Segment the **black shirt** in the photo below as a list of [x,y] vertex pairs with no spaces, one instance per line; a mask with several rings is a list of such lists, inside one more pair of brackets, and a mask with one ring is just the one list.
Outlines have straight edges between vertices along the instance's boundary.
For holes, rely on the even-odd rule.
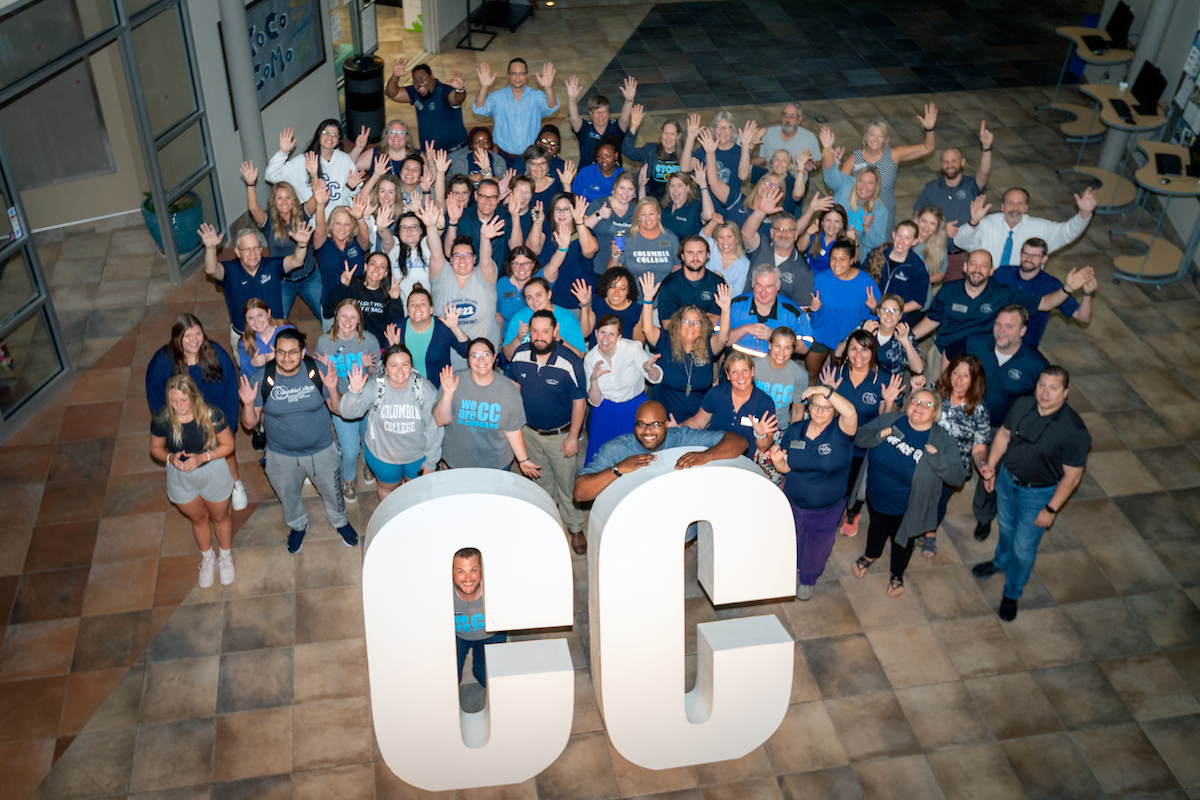
[[1004,423],[1011,435],[1002,463],[1018,480],[1036,485],[1050,485],[1059,482],[1063,476],[1063,466],[1085,467],[1091,438],[1081,418],[1070,406],[1065,404],[1055,413],[1045,416],[1039,414],[1034,396],[1026,396],[1015,399]]
[[[151,435],[165,438],[169,454],[184,452],[191,454],[199,454],[205,451],[206,437],[198,422],[194,418],[191,422],[180,424],[180,441],[176,440],[171,428],[168,408],[165,406],[153,415],[151,422]],[[219,433],[227,428],[228,424],[225,414],[218,408],[210,407],[212,421],[215,432]]]

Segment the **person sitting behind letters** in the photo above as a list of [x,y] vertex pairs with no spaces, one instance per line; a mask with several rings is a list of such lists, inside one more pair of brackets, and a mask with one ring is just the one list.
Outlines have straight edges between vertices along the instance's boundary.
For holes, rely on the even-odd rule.
[[485,644],[507,642],[506,633],[488,634],[486,628],[483,597],[483,573],[480,550],[468,547],[455,552],[452,562],[452,579],[454,587],[454,606],[458,677],[461,683],[463,669],[468,651],[473,652],[472,673],[481,686],[487,687]]

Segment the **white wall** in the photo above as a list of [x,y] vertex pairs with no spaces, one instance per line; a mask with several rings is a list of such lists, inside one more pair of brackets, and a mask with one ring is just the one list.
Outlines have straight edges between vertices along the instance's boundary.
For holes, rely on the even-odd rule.
[[[231,100],[226,80],[223,53],[217,27],[220,16],[218,4],[213,0],[191,0],[188,4],[200,77],[207,113],[221,194],[226,220],[233,220],[246,210],[244,185],[238,171],[243,158],[238,131],[234,129]],[[328,0],[320,0],[327,60],[262,111],[262,122],[268,158],[278,150],[278,132],[285,127],[294,127],[298,148],[303,148],[322,119],[340,117],[332,51]],[[260,202],[265,202],[265,195],[260,188]],[[267,165],[259,164],[260,175]]]

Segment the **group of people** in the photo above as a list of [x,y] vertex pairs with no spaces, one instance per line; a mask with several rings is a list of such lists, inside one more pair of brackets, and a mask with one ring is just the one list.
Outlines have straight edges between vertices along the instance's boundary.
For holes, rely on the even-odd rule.
[[[218,260],[223,236],[203,225],[206,271],[225,292],[234,360],[186,314],[146,373],[154,455],[167,464],[169,497],[191,518],[202,557],[200,585],[233,580],[227,505],[245,507],[231,432],[238,423],[253,431],[272,486],[282,502],[291,553],[300,550],[309,522],[299,495],[306,479],[320,492],[329,521],[350,547],[358,543],[344,504],[357,500],[358,459],[380,500],[403,483],[441,468],[509,468],[541,484],[558,504],[572,550],[586,553],[585,506],[610,484],[651,461],[665,446],[698,445],[677,467],[742,456],[751,458],[792,503],[797,537],[797,598],[811,598],[839,532],[855,536],[864,504],[869,512],[865,551],[853,569],[862,578],[891,541],[889,595],[900,595],[913,550],[933,558],[949,498],[976,473],[977,539],[1000,517],[998,551],[976,574],[1007,571],[1001,618],[1012,619],[1041,535],[1080,480],[1090,439],[1079,417],[1066,404],[1070,377],[1036,351],[1051,309],[1087,323],[1097,283],[1090,267],[1070,271],[1064,283],[1044,271],[1050,254],[1082,234],[1097,203],[1090,188],[1076,197],[1079,213],[1063,223],[1030,217],[1028,191],[1009,188],[994,215],[986,195],[994,135],[981,123],[979,169],[970,176],[962,149],[943,149],[940,172],[901,220],[894,195],[899,164],[934,154],[938,109],[930,103],[918,117],[925,138],[914,145],[893,144],[889,123],[873,119],[849,154],[830,130],[807,131],[799,103],[784,104],[778,126],[738,125],[728,112],[663,122],[656,141],[637,143],[645,116],[632,77],[622,84],[619,114],[598,94],[579,114],[580,82],[565,81],[567,119],[579,145],[577,162],[560,158],[561,131],[543,120],[560,110],[553,64],[544,63],[532,88],[528,63],[514,58],[501,89],[490,65],[480,63],[472,110],[495,125],[467,130],[461,114],[469,93],[461,74],[442,84],[428,66],[397,63],[385,92],[416,111],[416,142],[404,120],[393,119],[375,148],[362,132],[350,147],[337,120],[323,121],[302,153],[288,128],[264,173],[270,187],[265,210],[258,202],[256,165],[242,165],[252,226],[230,233],[231,259]],[[297,296],[322,320],[322,335],[313,345],[287,318]],[[819,170],[830,196],[812,191],[808,175]]]

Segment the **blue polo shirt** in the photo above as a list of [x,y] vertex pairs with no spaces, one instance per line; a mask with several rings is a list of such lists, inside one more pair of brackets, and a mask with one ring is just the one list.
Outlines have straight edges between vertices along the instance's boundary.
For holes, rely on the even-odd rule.
[[844,433],[834,418],[813,440],[805,437],[811,420],[802,420],[794,423],[788,428],[781,445],[785,450],[790,471],[784,475],[783,491],[792,504],[800,508],[813,510],[826,508],[845,499],[854,449],[852,438]]
[[748,441],[748,453],[753,454],[757,448],[756,435],[753,429],[753,421],[759,421],[767,415],[775,413],[775,405],[770,396],[754,385],[751,389],[750,398],[734,411],[732,396],[733,386],[729,383],[722,383],[706,393],[700,407],[712,415],[707,427],[711,430],[718,430],[737,433]]
[[229,316],[235,330],[243,331],[245,326],[243,311],[246,302],[253,297],[263,300],[270,308],[272,316],[280,319],[284,318],[281,288],[281,282],[284,274],[283,257],[263,257],[255,274],[251,275],[243,268],[240,259],[221,262],[225,272],[223,279],[215,282],[223,288]]
[[[620,435],[604,444],[589,463],[579,471],[581,475],[594,474],[607,470],[629,457],[654,452],[646,449],[633,433]],[[720,442],[724,432],[713,430],[697,430],[685,427],[671,427],[668,431],[661,450],[673,448],[694,446],[710,448]]]
[[[753,294],[742,294],[732,299],[730,314],[730,329],[752,323],[763,323],[773,330],[781,326],[788,326],[801,338],[808,342],[812,342],[813,332],[805,312],[788,300],[777,297],[769,314],[764,316],[755,309]],[[732,343],[735,348],[760,356],[766,355],[769,349],[769,343],[750,334],[745,334],[738,343]]]
[[423,149],[425,141],[433,141],[435,149],[451,151],[466,144],[468,138],[462,117],[461,104],[455,107],[449,103],[449,95],[455,91],[453,87],[435,80],[435,85],[429,97],[422,97],[412,85],[403,88],[415,110],[418,126],[418,149]]
[[1004,365],[1000,365],[995,350],[995,339],[991,333],[970,335],[966,343],[966,353],[979,359],[984,369],[986,385],[985,401],[989,410],[991,426],[997,427],[1002,424],[1014,401],[1019,397],[1032,394],[1041,371],[1048,365],[1048,361],[1033,347],[1023,342],[1020,348]]
[[510,277],[502,275],[498,279],[496,284],[497,302],[496,311],[501,315],[503,322],[505,328],[514,315],[527,308],[521,292],[513,283]]
[[[505,227],[500,235],[490,240],[492,248],[492,259],[497,266],[502,265],[507,257],[509,250],[508,245],[513,223],[507,210],[503,205],[498,205],[494,214],[505,221]],[[456,226],[456,234],[470,236],[474,242],[477,254],[480,243],[482,222],[478,215],[478,210],[475,205],[464,210]]]
[[677,235],[681,240],[686,236],[699,234],[703,226],[701,220],[702,202],[698,199],[689,203],[686,203],[677,210],[672,210],[668,207],[662,210],[662,225]]
[[348,240],[346,250],[341,250],[330,236],[314,253],[322,278],[322,305],[336,286],[341,285],[341,278],[347,262],[354,267],[354,277],[364,274],[365,254],[354,236]]
[[696,305],[705,313],[719,315],[720,310],[715,301],[718,287],[726,283],[723,277],[706,268],[698,281],[691,281],[686,276],[687,269],[680,269],[667,275],[663,280],[655,299],[660,318],[665,323],[678,309],[690,304]]
[[550,430],[563,427],[571,422],[573,401],[587,398],[582,359],[557,342],[544,365],[539,365],[528,343],[519,346],[507,369],[507,376],[520,387],[527,423],[536,430]]
[[[835,380],[840,379],[840,383],[835,391],[851,402],[855,409],[860,427],[879,416],[881,404],[883,400],[883,389],[890,377],[879,371],[868,371],[867,375],[857,387],[852,383],[848,364],[844,364],[835,372]],[[854,456],[864,456],[866,451],[855,446]]]
[[867,494],[873,508],[884,514],[902,516],[908,508],[913,476],[917,465],[922,457],[931,430],[914,431],[906,417],[900,417],[893,425],[892,433],[881,443],[871,450],[870,467],[867,472]]
[[935,336],[935,343],[950,359],[965,352],[966,339],[974,333],[989,333],[996,318],[1002,308],[1014,304],[1024,306],[1031,316],[1037,312],[1041,298],[990,279],[978,297],[972,298],[967,294],[965,279],[945,282],[935,297],[926,316],[940,323]]
[[579,170],[576,175],[572,184],[572,190],[575,194],[586,198],[589,202],[610,196],[617,176],[625,170],[618,166],[610,177],[605,177],[600,171],[599,166],[594,163]]
[[[1010,265],[996,269],[991,278],[1004,285],[1016,288],[1040,297],[1063,288],[1062,281],[1040,269],[1032,280],[1022,280],[1019,266]],[[1050,315],[1048,311],[1031,312],[1024,341],[1031,347],[1037,347],[1045,331]],[[1070,320],[1079,308],[1079,303],[1069,295],[1057,310]]]
[[[903,298],[906,304],[915,300],[922,308],[929,296],[929,275],[922,258],[910,248],[904,261],[898,263],[889,258],[894,246],[888,244],[883,251],[885,258],[884,268],[879,281],[880,288],[884,294],[893,293]],[[920,317],[920,311],[904,313],[903,321],[911,323],[913,315]]]
[[621,154],[620,150],[624,135],[616,119],[610,118],[604,131],[597,131],[590,119],[585,116],[579,131],[575,133],[579,147],[579,167],[582,168],[595,163],[595,149],[604,136],[610,137],[616,144],[618,158]]

